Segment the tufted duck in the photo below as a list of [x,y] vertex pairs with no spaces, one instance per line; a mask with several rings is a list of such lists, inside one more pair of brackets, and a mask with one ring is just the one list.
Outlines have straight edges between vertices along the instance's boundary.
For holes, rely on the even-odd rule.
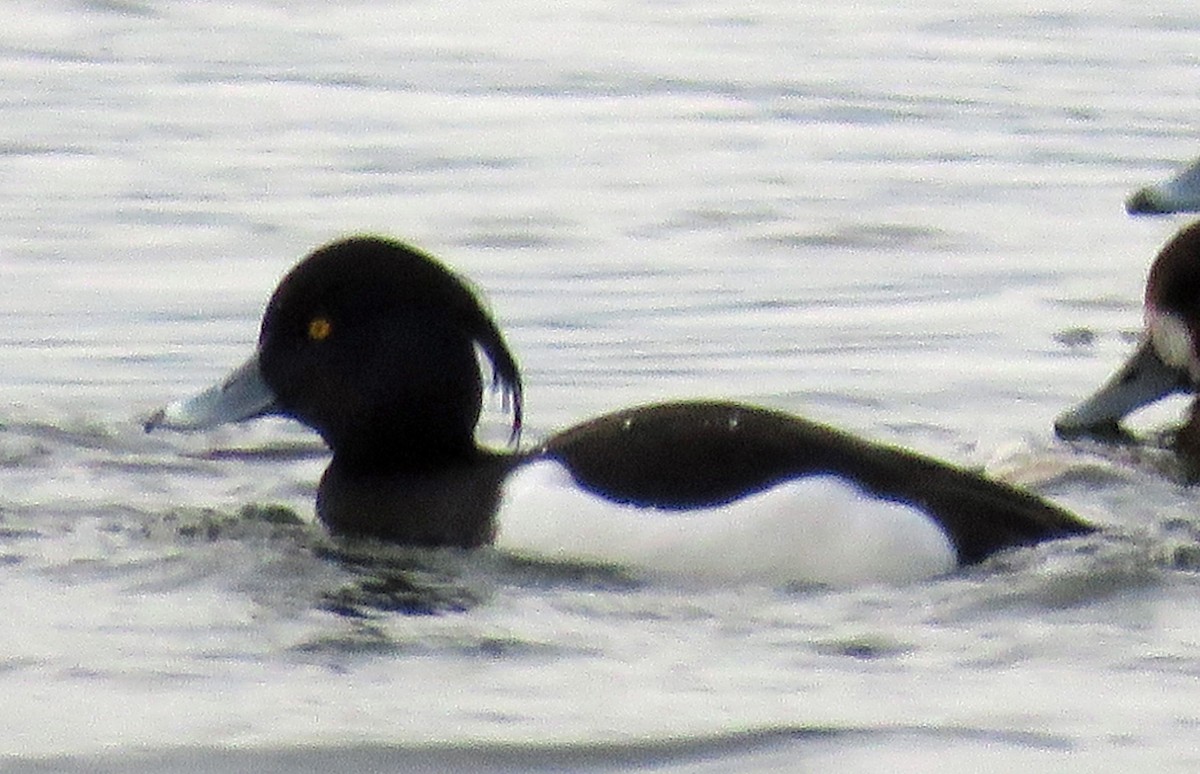
[[268,414],[293,417],[318,432],[334,453],[318,489],[316,513],[330,532],[414,545],[473,547],[489,544],[545,557],[636,564],[672,572],[713,574],[778,582],[827,583],[910,580],[942,574],[1003,549],[1093,530],[1075,516],[1028,493],[904,449],[860,439],[830,427],[772,410],[721,401],[684,401],[625,409],[559,432],[532,449],[504,452],[479,447],[474,436],[484,387],[475,348],[491,361],[494,383],[511,401],[513,438],[520,432],[523,405],[520,373],[503,336],[467,284],[439,261],[407,245],[384,238],[355,236],[317,249],[285,276],[266,307],[256,353],[223,383],[187,401],[169,404],[146,422],[146,429],[196,430]]

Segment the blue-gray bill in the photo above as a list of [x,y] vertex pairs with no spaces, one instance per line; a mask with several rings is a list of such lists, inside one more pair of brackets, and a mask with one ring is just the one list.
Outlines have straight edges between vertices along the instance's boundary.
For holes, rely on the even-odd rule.
[[1170,179],[1138,190],[1126,200],[1126,209],[1128,213],[1138,215],[1153,215],[1200,211],[1200,158]]
[[1177,392],[1188,391],[1191,387],[1186,373],[1165,363],[1154,348],[1150,339],[1146,338],[1128,360],[1096,393],[1058,417],[1055,422],[1055,432],[1063,438],[1092,437],[1109,440],[1119,439],[1128,440],[1129,436],[1118,424],[1124,417],[1140,408]]
[[257,353],[220,383],[193,397],[173,402],[155,412],[143,425],[146,433],[161,428],[185,431],[205,430],[227,423],[243,421],[277,412],[276,397],[261,377]]

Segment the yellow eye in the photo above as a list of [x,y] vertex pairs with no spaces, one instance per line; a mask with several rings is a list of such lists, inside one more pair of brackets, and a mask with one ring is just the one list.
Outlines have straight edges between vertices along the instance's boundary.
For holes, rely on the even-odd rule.
[[310,340],[317,341],[322,341],[329,337],[332,332],[332,325],[329,319],[323,316],[319,316],[312,319],[308,324],[307,333]]

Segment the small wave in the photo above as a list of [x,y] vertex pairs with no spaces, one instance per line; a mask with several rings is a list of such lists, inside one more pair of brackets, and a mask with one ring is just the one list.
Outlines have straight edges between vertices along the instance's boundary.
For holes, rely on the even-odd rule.
[[778,234],[761,238],[764,242],[778,246],[799,247],[844,248],[858,250],[883,250],[887,251],[906,250],[938,251],[949,250],[956,246],[950,235],[938,229],[900,224],[860,224],[829,231],[805,234]]
[[425,772],[469,771],[499,773],[541,771],[568,772],[614,772],[651,771],[663,774],[711,774],[717,772],[868,771],[888,770],[887,759],[898,765],[916,760],[946,760],[946,754],[963,764],[1012,761],[1014,754],[1051,766],[1078,752],[1072,739],[1056,734],[958,726],[915,725],[871,727],[789,726],[622,741],[536,742],[469,741],[450,744],[306,743],[265,749],[196,747],[167,750],[9,761],[0,771],[104,774],[187,771],[191,774],[252,770],[261,774],[341,771],[403,771],[418,774]]

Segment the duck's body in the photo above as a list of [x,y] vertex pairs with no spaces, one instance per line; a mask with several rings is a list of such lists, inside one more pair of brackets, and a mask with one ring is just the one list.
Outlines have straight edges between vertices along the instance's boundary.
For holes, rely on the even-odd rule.
[[[491,543],[556,557],[621,561],[611,548],[622,543],[648,560],[679,564],[700,541],[717,553],[760,549],[780,571],[766,574],[775,581],[834,582],[923,578],[974,562],[1006,547],[1091,531],[1090,525],[1032,495],[906,450],[874,443],[780,412],[726,402],[694,401],[645,406],[612,413],[563,431],[527,452],[482,450],[473,439],[483,386],[473,352],[483,349],[514,408],[514,437],[522,421],[519,371],[498,330],[463,282],[435,260],[397,242],[355,237],[316,250],[284,279],[267,307],[257,354],[221,387],[159,412],[146,426],[196,429],[271,413],[292,416],[321,432],[334,454],[318,490],[317,515],[333,534],[367,536],[412,545],[474,547]],[[559,549],[543,539],[565,524]]]
[[679,402],[632,409],[603,416],[551,437],[541,452],[563,462],[581,485],[611,500],[660,509],[682,510],[722,505],[786,482],[809,477],[830,477],[847,483],[868,497],[917,509],[953,544],[956,563],[974,563],[1002,548],[1083,531],[1075,517],[1026,493],[904,449],[866,441],[830,427],[779,412],[731,403],[711,402]]
[[611,563],[631,561],[650,567],[688,573],[841,584],[864,579],[907,580],[945,573],[1007,547],[1085,531],[1076,519],[1032,496],[905,450],[867,442],[826,426],[774,411],[729,402],[687,401],[617,411],[559,433],[529,452],[506,454],[482,451],[472,460],[435,470],[376,473],[344,472],[336,458],[322,478],[317,500],[317,515],[332,533],[374,537],[406,545],[475,547],[493,543],[519,553]]

